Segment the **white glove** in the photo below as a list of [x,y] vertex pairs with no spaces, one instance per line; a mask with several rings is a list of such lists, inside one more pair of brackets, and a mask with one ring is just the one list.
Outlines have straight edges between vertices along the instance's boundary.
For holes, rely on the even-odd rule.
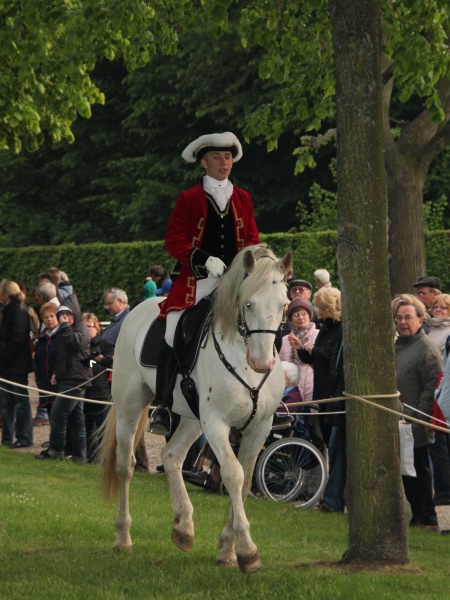
[[211,255],[207,260],[205,264],[206,269],[207,269],[209,274],[213,277],[219,277],[223,274],[226,267],[225,263],[220,259]]

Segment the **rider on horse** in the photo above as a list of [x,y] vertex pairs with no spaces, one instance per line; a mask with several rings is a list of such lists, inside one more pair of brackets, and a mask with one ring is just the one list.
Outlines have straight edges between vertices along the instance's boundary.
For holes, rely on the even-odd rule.
[[160,305],[160,319],[166,319],[165,342],[162,346],[158,361],[155,401],[157,407],[153,412],[149,430],[160,435],[170,435],[170,410],[173,400],[172,393],[177,365],[173,350],[173,341],[177,323],[183,311],[211,293],[217,285],[218,279],[242,248],[259,243],[258,231],[254,216],[253,204],[249,193],[233,185],[229,177],[233,164],[242,158],[242,147],[236,136],[231,131],[201,136],[186,147],[181,156],[189,163],[198,163],[206,172],[198,184],[180,194],[170,218],[165,243],[166,251],[178,261],[175,270],[178,276],[174,281],[168,296]]

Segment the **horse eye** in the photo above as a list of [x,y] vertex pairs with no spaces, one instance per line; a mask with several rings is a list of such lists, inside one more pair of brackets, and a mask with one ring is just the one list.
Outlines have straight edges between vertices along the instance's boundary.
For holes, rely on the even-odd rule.
[[250,302],[246,302],[246,308],[251,308],[251,303]]

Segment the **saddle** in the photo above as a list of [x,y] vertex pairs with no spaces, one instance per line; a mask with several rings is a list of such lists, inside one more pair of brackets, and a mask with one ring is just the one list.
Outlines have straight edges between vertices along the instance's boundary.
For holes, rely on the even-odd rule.
[[[192,412],[199,417],[199,401],[194,382],[190,376],[195,366],[199,352],[208,334],[212,318],[212,296],[206,296],[195,305],[185,310],[179,320],[175,333],[173,351],[178,364],[178,373],[182,375],[182,380],[180,384],[181,390]],[[165,322],[155,319],[150,325],[143,343],[140,356],[140,362],[143,366],[157,368],[159,351],[165,334]]]

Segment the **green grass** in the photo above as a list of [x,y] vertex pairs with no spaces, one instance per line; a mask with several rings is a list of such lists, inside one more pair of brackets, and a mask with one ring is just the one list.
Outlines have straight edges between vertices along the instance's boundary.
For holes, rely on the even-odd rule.
[[199,488],[189,487],[195,510],[196,538],[192,553],[183,553],[170,542],[172,515],[165,477],[138,474],[133,478],[131,489],[132,534],[134,545],[133,556],[112,553],[117,505],[106,505],[101,496],[100,474],[98,468],[57,461],[36,461],[32,455],[19,454],[0,447],[0,597],[8,600],[97,599],[147,598],[226,599],[350,599],[441,599],[448,596],[450,580],[449,575],[450,537],[418,530],[410,531],[411,564],[401,567],[357,571],[335,565],[347,547],[347,520],[344,516],[305,511],[259,499],[249,499],[246,505],[254,539],[263,561],[263,569],[256,574],[244,575],[234,568],[217,568],[216,563],[218,538],[230,504],[227,498],[208,494]]

